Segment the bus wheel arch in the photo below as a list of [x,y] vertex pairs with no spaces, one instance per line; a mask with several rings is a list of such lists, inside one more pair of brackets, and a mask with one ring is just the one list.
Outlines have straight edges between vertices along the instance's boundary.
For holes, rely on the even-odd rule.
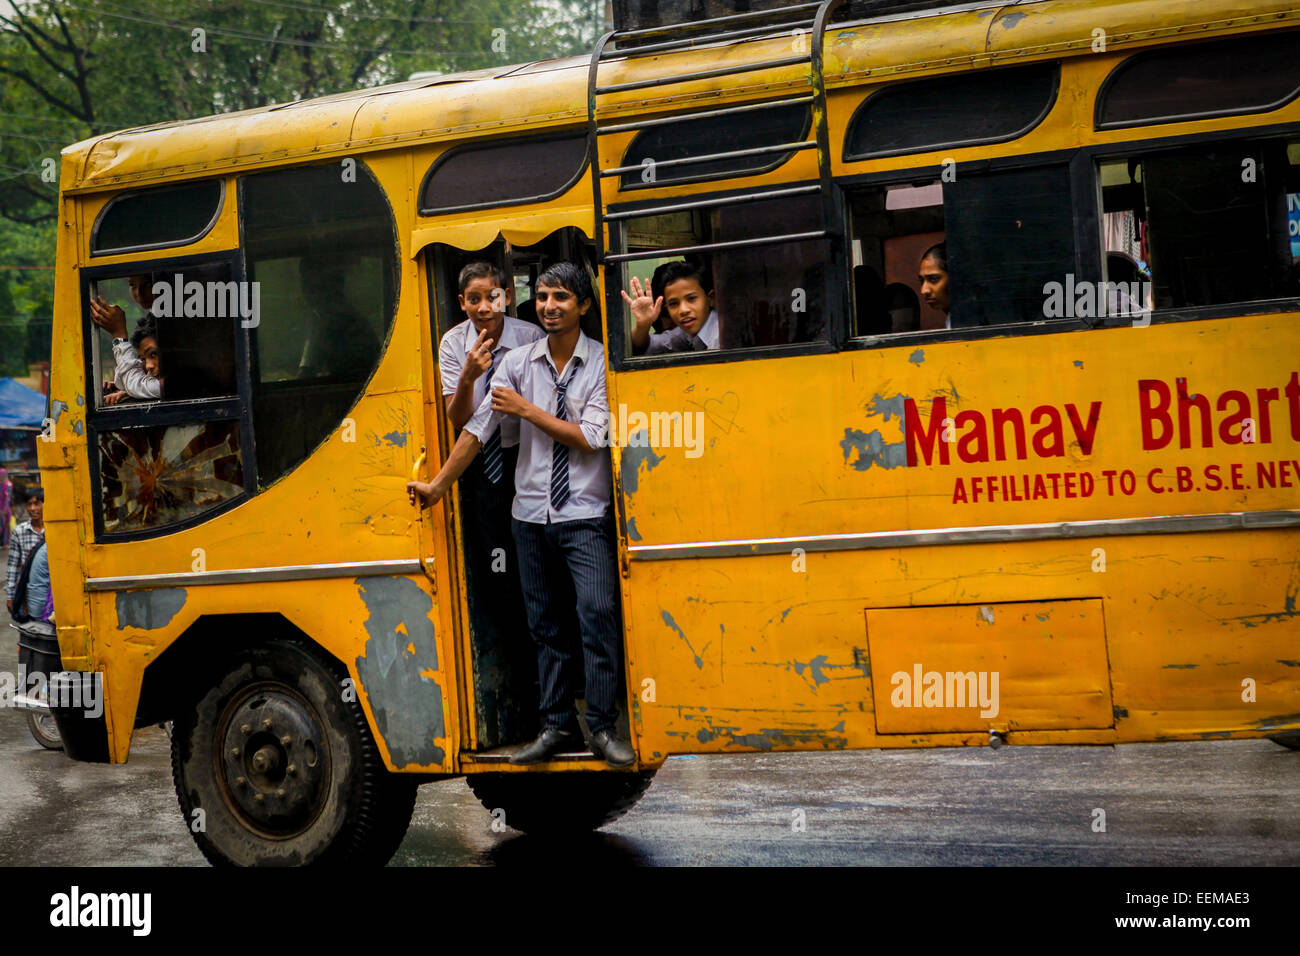
[[340,692],[346,673],[338,661],[307,641],[279,636],[243,645],[208,671],[207,689],[191,708],[183,708],[174,716],[171,751],[174,783],[182,812],[197,846],[211,863],[227,865],[288,865],[386,862],[402,841],[413,810],[418,779],[387,771],[360,705]]
[[217,675],[240,653],[247,648],[279,640],[286,640],[310,646],[337,662],[337,657],[282,614],[271,612],[237,614],[209,614],[198,617],[145,669],[134,723],[136,727],[149,726],[173,720],[182,712],[191,708]]

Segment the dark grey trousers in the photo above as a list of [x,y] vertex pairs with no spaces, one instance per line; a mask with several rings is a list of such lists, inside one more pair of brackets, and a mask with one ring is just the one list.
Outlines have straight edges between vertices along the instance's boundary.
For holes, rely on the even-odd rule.
[[[610,511],[605,517],[544,524],[512,520],[529,627],[537,649],[540,690],[540,712],[544,726],[576,731],[575,691],[585,677],[588,728],[594,733],[615,727],[622,688],[623,653],[619,582],[613,517]],[[579,642],[583,672],[577,672]],[[574,633],[575,610],[578,633]]]

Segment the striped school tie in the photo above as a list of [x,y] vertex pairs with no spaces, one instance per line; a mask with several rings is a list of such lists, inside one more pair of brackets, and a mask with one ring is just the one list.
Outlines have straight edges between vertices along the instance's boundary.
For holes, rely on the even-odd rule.
[[[558,512],[570,497],[569,474],[569,447],[561,442],[553,440],[553,452],[550,497],[552,507]],[[566,391],[573,378],[571,373],[564,382],[556,380],[556,405],[555,416],[563,421],[567,421]],[[554,378],[556,373],[552,367],[551,372]]]
[[[499,424],[483,445],[482,453],[483,471],[486,478],[493,484],[499,483],[503,474],[503,454]],[[489,396],[491,393],[491,382],[495,369],[495,364],[486,371],[485,383]]]

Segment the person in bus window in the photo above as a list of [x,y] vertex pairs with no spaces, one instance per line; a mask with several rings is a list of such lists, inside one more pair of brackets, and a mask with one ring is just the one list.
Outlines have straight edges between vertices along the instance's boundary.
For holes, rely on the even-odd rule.
[[[114,389],[110,394],[122,392],[110,405],[128,398],[154,400],[162,398],[162,380],[157,373],[156,355],[158,338],[152,311],[154,297],[148,274],[129,277],[128,284],[132,296],[145,312],[131,340],[127,338],[126,314],[121,307],[108,303],[99,295],[90,302],[92,322],[110,334],[115,362]],[[147,337],[152,339],[155,353],[154,374],[148,373],[137,351],[138,343]]]
[[920,306],[916,292],[905,283],[897,282],[884,287],[884,294],[889,324],[889,331],[893,333],[916,331],[920,330]]
[[921,295],[929,306],[945,313],[947,317],[946,328],[952,328],[951,305],[951,296],[945,243],[940,243],[927,249],[921,258],[918,278],[921,284]]
[[[613,766],[630,766],[636,759],[630,744],[618,737],[616,727],[622,684],[622,630],[608,439],[609,419],[604,356],[600,345],[582,332],[581,321],[596,301],[589,274],[579,265],[560,261],[543,272],[537,280],[536,301],[546,338],[511,351],[499,365],[490,394],[480,403],[434,481],[407,483],[411,503],[434,506],[463,474],[495,429],[509,416],[520,421],[520,451],[516,473],[512,523],[530,629],[537,648],[543,730],[536,740],[510,758],[516,765],[539,762],[581,743],[574,701],[579,682],[578,661],[582,662],[592,749]],[[576,614],[582,657],[576,655],[570,621]]]
[[[131,349],[118,349],[116,342],[114,347],[117,363],[114,379],[106,383],[104,401],[108,405],[115,405],[129,398],[149,399],[161,397],[162,382],[157,328],[152,321],[142,321],[133,334],[130,341]],[[158,394],[150,394],[156,381]]]
[[[631,279],[632,297],[624,290],[621,294],[632,309],[634,324],[632,332],[633,353],[649,355],[717,349],[720,341],[719,318],[715,309],[712,285],[696,266],[684,260],[661,264],[655,271],[649,283],[644,283],[635,277]],[[663,333],[656,333],[650,328],[665,306],[675,328]]]

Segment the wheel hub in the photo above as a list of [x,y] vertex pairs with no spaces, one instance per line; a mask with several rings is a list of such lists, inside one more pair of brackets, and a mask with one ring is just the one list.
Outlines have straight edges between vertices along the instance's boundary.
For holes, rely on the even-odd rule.
[[250,825],[277,836],[290,836],[308,826],[323,806],[329,769],[324,729],[318,714],[304,699],[283,689],[256,689],[233,704],[225,722],[220,762],[227,801]]

